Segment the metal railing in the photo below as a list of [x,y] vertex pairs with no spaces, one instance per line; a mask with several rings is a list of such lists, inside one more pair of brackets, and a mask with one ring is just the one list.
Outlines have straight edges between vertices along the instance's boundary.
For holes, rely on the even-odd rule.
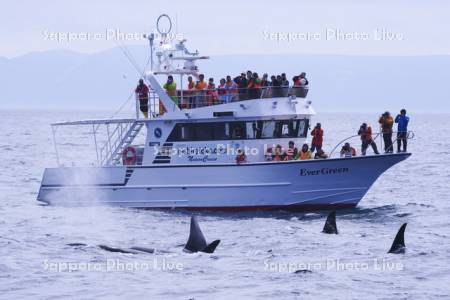
[[[236,88],[230,89],[218,87],[213,89],[194,90],[176,90],[176,95],[171,95],[168,93],[169,97],[176,103],[180,109],[189,109],[223,104],[241,101],[270,98],[280,98],[292,96],[302,98],[306,98],[309,90],[308,87],[285,86],[285,87],[275,86],[266,86],[268,87],[252,88]],[[150,117],[154,117],[164,112],[164,106],[160,103],[158,95],[151,89],[148,96],[148,108]],[[139,100],[136,96],[136,112],[139,116]]]
[[[397,144],[399,140],[404,139],[409,140],[414,138],[415,136],[413,131],[407,131],[405,137],[398,137],[399,132],[393,131],[391,132],[392,136],[397,135],[392,141],[392,142],[391,146],[386,149],[384,147],[383,132],[381,132],[373,133],[374,137],[372,137],[372,139],[378,147],[377,141],[379,141],[379,147],[378,151],[383,151],[387,150],[387,152],[394,152],[395,148],[394,149],[396,142]],[[342,145],[346,143],[352,139],[357,138],[359,139],[358,148],[359,150],[360,149],[362,141],[361,139],[361,135],[357,134],[358,135],[353,135],[342,140],[331,150],[329,154],[329,158],[332,158],[333,154],[338,153],[339,153],[340,156],[340,152],[341,151],[337,152],[335,151]],[[358,147],[354,147],[355,144],[350,146],[356,149]],[[370,146],[370,144],[367,145]]]

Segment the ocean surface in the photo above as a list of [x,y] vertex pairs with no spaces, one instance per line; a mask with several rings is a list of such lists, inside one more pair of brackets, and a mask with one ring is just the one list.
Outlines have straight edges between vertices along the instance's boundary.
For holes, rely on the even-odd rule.
[[[56,166],[50,122],[108,116],[103,112],[11,111],[2,110],[0,116],[0,299],[11,299],[252,299],[274,298],[288,299],[450,299],[450,198],[449,194],[450,172],[450,142],[447,131],[450,127],[450,114],[423,115],[411,113],[410,129],[415,132],[415,138],[409,141],[409,149],[413,154],[409,159],[393,167],[380,177],[356,209],[337,211],[338,235],[321,234],[327,212],[303,213],[274,212],[234,213],[196,213],[207,240],[222,239],[214,254],[188,254],[181,251],[188,237],[191,213],[184,212],[140,210],[109,207],[63,207],[43,205],[35,201],[44,167]],[[377,114],[317,114],[312,122],[321,122],[325,132],[325,150],[329,151],[334,144],[356,132],[361,122],[366,121],[376,128]],[[120,247],[143,246],[158,249],[156,254],[126,254],[106,252],[98,248],[98,243]],[[397,230],[404,222],[408,223],[405,238],[407,250],[403,255],[387,254]],[[69,156],[88,158],[87,152],[75,143],[76,135],[61,137]],[[89,246],[72,247],[67,243],[83,243]],[[307,271],[294,273],[298,268]]]

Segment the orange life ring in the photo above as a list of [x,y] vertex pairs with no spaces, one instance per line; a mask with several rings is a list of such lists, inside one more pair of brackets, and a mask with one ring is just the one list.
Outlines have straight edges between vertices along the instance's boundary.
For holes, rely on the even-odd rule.
[[137,161],[137,152],[135,148],[131,146],[127,146],[129,147],[125,148],[122,154],[122,157],[123,165],[135,165]]

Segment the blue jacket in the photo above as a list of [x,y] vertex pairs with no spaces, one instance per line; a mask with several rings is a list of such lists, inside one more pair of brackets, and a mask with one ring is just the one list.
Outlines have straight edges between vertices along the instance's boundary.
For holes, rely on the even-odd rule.
[[395,123],[398,123],[398,132],[407,132],[407,129],[409,121],[409,117],[405,115],[397,115],[395,119]]

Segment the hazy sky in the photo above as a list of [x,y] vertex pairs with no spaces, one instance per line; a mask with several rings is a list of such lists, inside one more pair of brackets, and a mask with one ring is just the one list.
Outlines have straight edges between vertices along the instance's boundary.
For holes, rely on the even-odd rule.
[[[202,54],[286,53],[389,55],[407,55],[450,54],[450,1],[443,0],[377,1],[301,1],[297,0],[269,1],[149,1],[133,0],[129,1],[107,0],[92,1],[80,0],[57,1],[53,0],[0,0],[0,35],[1,41],[0,56],[13,57],[34,51],[63,48],[83,52],[95,52],[116,46],[117,30],[123,33],[137,34],[138,40],[126,38],[125,44],[141,44],[146,42],[138,39],[141,33],[148,32],[154,27],[157,16],[165,12],[173,18],[174,30],[188,38],[189,44],[200,50]],[[69,33],[73,40],[68,42]]]

